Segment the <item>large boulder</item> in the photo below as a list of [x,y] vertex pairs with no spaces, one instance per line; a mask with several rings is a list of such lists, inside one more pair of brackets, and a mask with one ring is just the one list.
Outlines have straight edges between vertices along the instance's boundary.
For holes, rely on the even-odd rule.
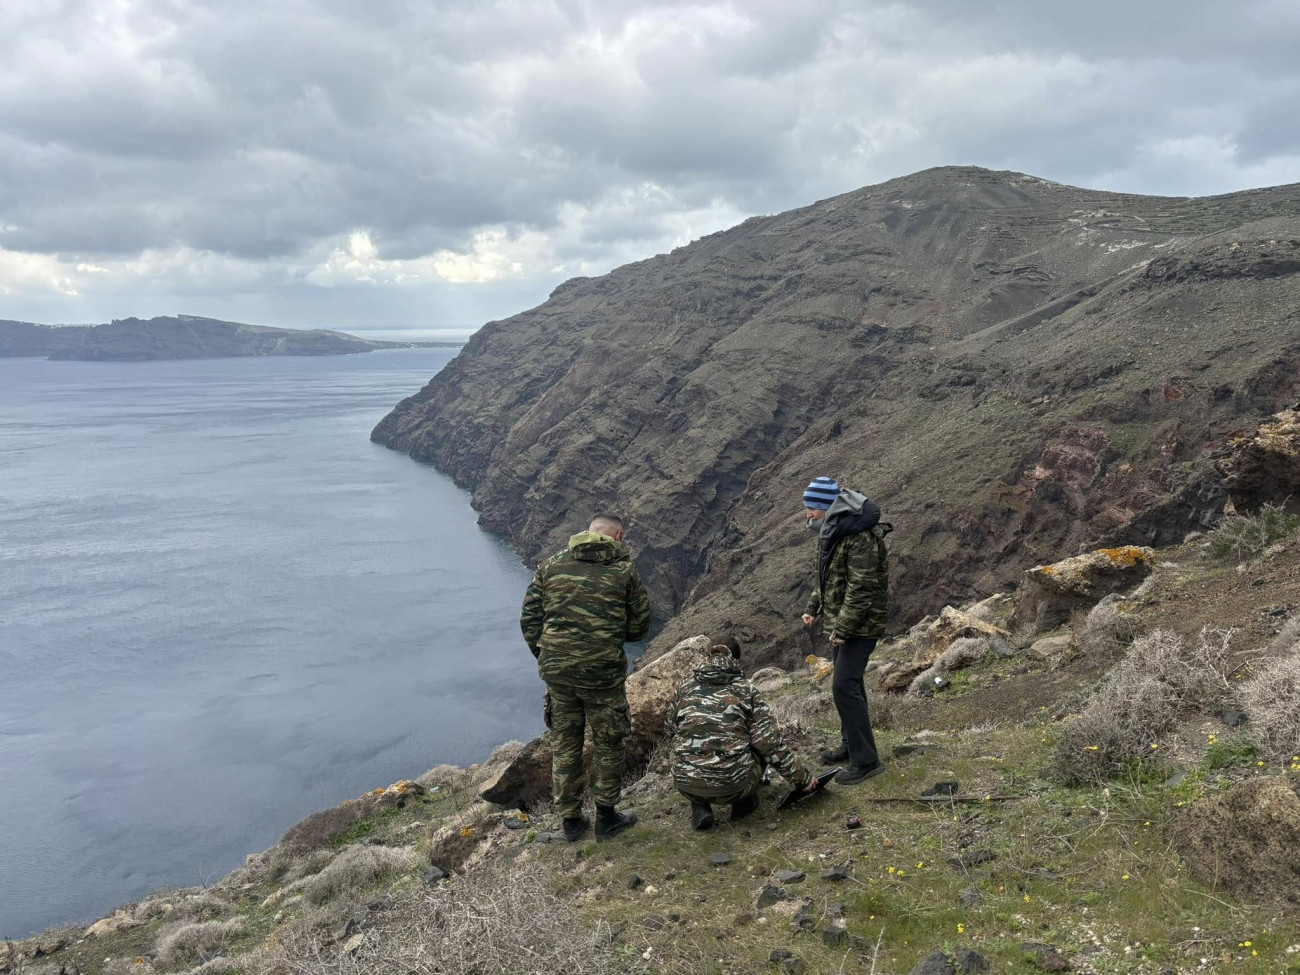
[[[629,676],[626,686],[632,729],[626,744],[626,765],[629,770],[641,767],[667,731],[667,712],[681,682],[694,669],[710,640],[703,635],[680,641],[673,649],[641,667]],[[499,805],[527,810],[551,796],[552,752],[548,734],[543,734],[531,742],[512,760],[481,786],[480,795],[485,800]]]
[[1018,593],[1013,626],[1028,627],[1039,633],[1051,630],[1067,622],[1074,611],[1091,608],[1106,596],[1133,588],[1148,576],[1156,564],[1154,551],[1148,547],[1123,546],[1096,550],[1049,565],[1035,567],[1027,571]]
[[1300,902],[1300,800],[1287,780],[1279,776],[1262,776],[1238,783],[1225,793],[1201,799],[1185,810],[1174,825],[1174,840],[1192,875],[1207,886],[1224,888],[1243,899]]
[[1218,469],[1223,474],[1226,488],[1234,507],[1239,514],[1255,513],[1266,504],[1284,505],[1293,512],[1300,512],[1300,412],[1288,410],[1275,415],[1252,435],[1232,441],[1228,446],[1228,456],[1218,462]]

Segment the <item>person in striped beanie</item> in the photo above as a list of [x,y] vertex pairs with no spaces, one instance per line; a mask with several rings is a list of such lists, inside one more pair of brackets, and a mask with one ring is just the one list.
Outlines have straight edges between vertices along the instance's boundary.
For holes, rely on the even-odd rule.
[[871,725],[864,679],[867,662],[886,626],[888,614],[888,555],[884,539],[893,526],[880,522],[880,508],[863,494],[842,488],[833,478],[817,476],[804,491],[803,500],[809,527],[819,530],[816,585],[801,620],[810,628],[820,622],[831,643],[833,665],[832,696],[841,724],[841,742],[820,755],[826,764],[845,762],[850,767],[836,779],[839,785],[854,785],[883,772]]

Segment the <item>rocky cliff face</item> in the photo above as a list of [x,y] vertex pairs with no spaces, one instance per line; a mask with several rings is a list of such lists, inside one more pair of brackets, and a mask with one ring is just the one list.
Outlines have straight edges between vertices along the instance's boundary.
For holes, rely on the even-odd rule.
[[656,258],[561,285],[544,305],[482,329],[452,364],[380,423],[372,438],[437,466],[471,489],[485,528],[502,531],[529,561],[549,552],[596,509],[613,508],[630,518],[629,538],[661,615],[678,614],[659,642],[722,626],[746,627],[779,657],[807,652],[797,620],[811,574],[812,542],[801,522],[800,493],[811,476],[828,473],[876,498],[893,524],[895,619],[900,626],[937,607],[1008,585],[1027,567],[1094,542],[1164,544],[1215,518],[1226,496],[1208,455],[1295,398],[1300,347],[1300,185],[1201,199],[1152,198],[1076,189],[1017,174],[954,167],[928,171],[771,217],[759,217]]

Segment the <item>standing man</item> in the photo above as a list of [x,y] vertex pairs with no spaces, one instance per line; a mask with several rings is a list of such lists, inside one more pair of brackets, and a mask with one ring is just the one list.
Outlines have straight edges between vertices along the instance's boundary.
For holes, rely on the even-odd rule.
[[880,508],[863,494],[841,488],[832,477],[816,477],[804,492],[803,500],[809,528],[818,530],[817,583],[801,620],[811,628],[821,616],[833,650],[832,697],[841,722],[841,746],[820,753],[827,765],[847,761],[849,766],[837,779],[839,785],[853,785],[883,772],[869,718],[864,678],[866,665],[887,623],[888,559],[884,539],[893,526],[879,522]]
[[551,731],[554,797],[567,841],[579,841],[591,823],[582,813],[584,785],[584,741],[586,725],[590,725],[594,751],[592,792],[596,805],[596,839],[611,838],[637,822],[635,814],[619,814],[615,808],[621,794],[625,740],[631,728],[625,689],[627,665],[623,644],[647,636],[650,620],[649,598],[624,543],[623,522],[614,515],[597,515],[586,530],[571,537],[568,548],[540,564],[527,590],[521,614],[521,629],[547,688],[547,724]]

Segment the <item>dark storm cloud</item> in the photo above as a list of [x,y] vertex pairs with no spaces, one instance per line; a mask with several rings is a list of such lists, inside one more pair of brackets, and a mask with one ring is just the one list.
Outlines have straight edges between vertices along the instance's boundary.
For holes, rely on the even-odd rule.
[[1300,178],[1300,138],[1292,120],[1300,86],[1300,8],[1287,0],[1249,0],[1241,3],[1105,0],[1084,4],[1044,4],[1040,0],[869,2],[858,0],[749,0],[728,4],[575,0],[285,0],[8,0],[0,9],[0,299],[98,294],[117,308],[147,295],[278,309],[325,289],[343,320],[382,291],[403,290],[392,313],[408,314],[417,293],[444,314],[495,316],[504,302],[542,297],[554,281],[660,251],[756,212],[773,212],[931,165],[970,162],[1106,188],[1173,194],[1216,192]]

